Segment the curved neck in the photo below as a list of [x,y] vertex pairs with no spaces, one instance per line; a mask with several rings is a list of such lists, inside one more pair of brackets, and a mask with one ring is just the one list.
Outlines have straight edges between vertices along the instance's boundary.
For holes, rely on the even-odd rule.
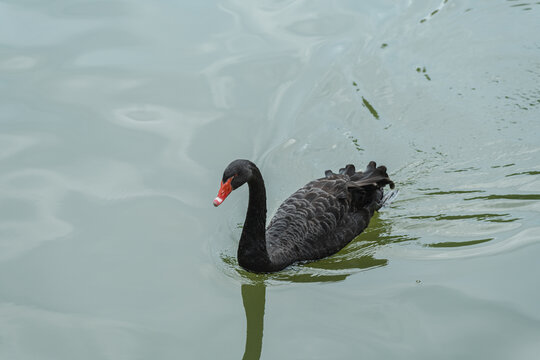
[[249,190],[249,201],[248,208],[244,225],[238,248],[238,261],[241,266],[251,271],[258,272],[265,272],[270,270],[271,264],[268,253],[266,243],[266,214],[267,210],[266,205],[266,192],[264,182],[261,174],[257,167],[253,165],[251,178],[248,182]]

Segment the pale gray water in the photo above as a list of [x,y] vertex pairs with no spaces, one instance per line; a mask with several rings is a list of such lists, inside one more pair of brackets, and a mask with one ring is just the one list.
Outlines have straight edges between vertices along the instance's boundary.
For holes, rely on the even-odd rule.
[[[276,359],[534,359],[540,351],[540,216],[540,2],[496,1],[219,1],[197,2],[141,1],[0,0],[0,359],[241,359]],[[289,194],[310,180],[352,162],[362,169],[371,159],[387,166],[401,193],[396,202],[373,219],[369,229],[338,255],[315,263],[295,266],[279,274],[255,276],[240,270],[234,258],[247,203],[247,189],[236,190],[218,210],[212,206],[224,168],[234,158],[248,158],[259,164],[267,184],[270,215]]]

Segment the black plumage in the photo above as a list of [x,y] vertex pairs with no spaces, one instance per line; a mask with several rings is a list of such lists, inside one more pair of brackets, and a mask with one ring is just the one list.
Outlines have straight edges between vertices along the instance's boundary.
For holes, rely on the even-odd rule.
[[220,191],[213,205],[218,206],[230,192],[247,182],[249,187],[249,201],[247,213],[238,249],[238,261],[241,266],[252,272],[272,272],[281,270],[295,262],[321,259],[339,251],[367,227],[372,216],[383,205],[383,188],[388,184],[392,189],[395,185],[389,178],[384,166],[377,167],[375,162],[370,162],[364,172],[356,172],[354,165],[348,165],[336,174],[329,170],[325,171],[325,177],[310,182],[298,190],[283,202],[266,228],[266,192],[262,176],[256,165],[247,160],[235,160],[225,170]]

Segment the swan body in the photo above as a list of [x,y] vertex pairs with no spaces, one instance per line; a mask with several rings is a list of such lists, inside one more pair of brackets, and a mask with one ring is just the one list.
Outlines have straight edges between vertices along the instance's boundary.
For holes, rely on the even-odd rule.
[[266,226],[266,192],[262,175],[255,164],[247,160],[235,160],[225,169],[218,195],[214,201],[214,206],[219,206],[231,192],[246,183],[249,187],[249,200],[247,213],[238,249],[238,263],[246,270],[259,273],[279,271],[296,262],[317,260],[336,253],[363,231],[367,227],[372,216],[383,204],[383,189],[386,185],[395,186],[386,173],[386,167],[382,166],[377,167],[375,162],[370,162],[365,172],[356,172],[354,165],[348,165],[337,173],[327,170],[324,177],[310,182],[295,192],[280,205],[270,223]]

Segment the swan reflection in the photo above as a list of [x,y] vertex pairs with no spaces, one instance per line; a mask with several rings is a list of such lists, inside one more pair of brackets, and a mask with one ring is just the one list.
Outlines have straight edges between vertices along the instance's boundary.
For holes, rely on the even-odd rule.
[[262,352],[266,290],[267,286],[295,283],[334,282],[343,280],[354,273],[387,265],[389,259],[379,259],[374,256],[377,249],[384,245],[406,241],[415,240],[409,237],[392,235],[390,231],[390,222],[380,219],[376,214],[367,230],[334,256],[314,262],[291,266],[282,272],[266,274],[257,274],[246,271],[237,264],[235,256],[221,256],[224,262],[232,272],[234,277],[240,277],[242,282],[241,291],[247,324],[245,350],[244,351],[243,360],[259,360]]
[[260,357],[262,349],[263,329],[264,320],[265,302],[266,286],[263,281],[259,283],[249,284],[243,284],[241,290],[247,325],[245,350],[244,351],[243,360],[258,360]]

